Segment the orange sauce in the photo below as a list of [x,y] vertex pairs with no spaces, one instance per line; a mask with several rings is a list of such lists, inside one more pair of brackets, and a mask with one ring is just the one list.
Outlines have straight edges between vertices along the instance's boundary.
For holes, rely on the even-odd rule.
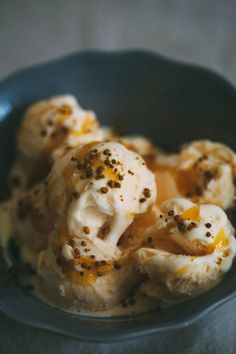
[[157,169],[155,173],[156,177],[157,193],[157,199],[156,201],[158,206],[163,202],[166,200],[180,197],[181,195],[178,190],[177,184],[175,179],[173,175],[173,171],[169,169],[164,170],[160,169],[160,170]]
[[156,183],[157,189],[157,196],[156,203],[159,207],[161,203],[169,199],[181,197],[181,195],[177,182],[177,173],[176,168],[168,165],[158,165],[155,160],[155,159],[152,155],[146,158],[145,158],[148,168],[150,168],[155,174]]
[[86,286],[90,286],[96,282],[97,277],[94,273],[90,272],[87,271],[83,272],[83,276],[76,270],[71,266],[69,265],[65,266],[63,266],[63,270],[64,272],[72,283],[81,285]]
[[185,265],[181,267],[175,272],[174,273],[175,276],[180,276],[184,274],[188,269],[189,267],[189,265]]
[[[73,283],[85,286],[90,286],[99,278],[107,274],[112,271],[116,272],[120,270],[114,270],[114,261],[106,261],[106,264],[96,264],[96,262],[90,258],[85,256],[81,256],[80,258],[76,258],[68,262],[66,262],[62,265],[63,271],[69,278]],[[84,263],[91,269],[83,269],[80,271],[76,270],[73,266],[81,264]],[[123,259],[118,261],[119,265],[124,266],[127,262],[131,261],[127,259]]]
[[190,170],[179,170],[176,174],[175,178],[177,187],[181,195],[185,196],[186,194],[195,195],[196,193],[197,182],[200,176],[198,171],[193,169],[188,169]]
[[189,220],[196,221],[196,222],[200,221],[200,206],[198,205],[196,205],[192,207],[183,212],[180,216],[182,220]]
[[217,248],[220,251],[222,251],[227,247],[229,243],[229,239],[228,238],[225,234],[224,228],[221,228],[215,238],[214,242],[212,243],[207,246],[208,253],[213,253]]

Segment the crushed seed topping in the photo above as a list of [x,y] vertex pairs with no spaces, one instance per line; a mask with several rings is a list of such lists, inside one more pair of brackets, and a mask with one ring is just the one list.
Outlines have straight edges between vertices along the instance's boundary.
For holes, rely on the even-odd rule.
[[102,187],[101,189],[100,187],[100,191],[103,195],[104,194],[108,193],[108,188],[106,187]]
[[98,237],[102,239],[104,239],[106,235],[110,232],[110,225],[107,223],[105,223],[100,229],[98,233]]
[[182,233],[186,232],[186,226],[184,222],[179,221],[177,225],[179,231]]
[[197,227],[197,224],[195,222],[191,222],[187,227],[187,231],[191,231],[192,229]]
[[47,135],[47,131],[45,130],[41,130],[40,133],[41,136],[44,137]]
[[146,198],[150,198],[151,196],[151,190],[149,188],[145,188],[143,193]]
[[75,248],[74,251],[75,255],[80,255],[80,250],[77,248]]
[[173,217],[174,215],[174,210],[169,210],[168,212],[168,216]]
[[75,190],[72,194],[72,195],[74,199],[78,199],[79,197],[79,193],[76,191]]
[[74,248],[75,242],[72,238],[69,242],[69,244],[72,248],[73,246]]
[[89,234],[90,232],[90,230],[88,226],[84,226],[83,230],[85,234]]
[[110,150],[109,149],[105,149],[103,152],[104,155],[107,156],[111,156]]

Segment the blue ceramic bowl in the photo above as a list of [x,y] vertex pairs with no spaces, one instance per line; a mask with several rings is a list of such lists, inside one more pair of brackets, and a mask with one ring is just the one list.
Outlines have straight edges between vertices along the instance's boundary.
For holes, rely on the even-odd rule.
[[[76,54],[48,64],[36,66],[13,75],[0,84],[0,158],[1,164],[0,175],[1,191],[5,190],[4,184],[14,156],[15,133],[20,121],[21,114],[27,105],[37,100],[58,94],[71,93],[75,95],[83,107],[94,109],[103,125],[117,125],[125,133],[140,133],[151,139],[159,146],[168,150],[175,150],[181,143],[199,138],[206,138],[223,142],[236,149],[235,131],[236,127],[236,90],[225,80],[209,70],[172,61],[155,54],[141,51],[128,51],[111,53],[95,51]],[[236,295],[236,264],[218,286],[199,297],[165,310],[139,315],[117,318],[107,318],[85,317],[64,312],[48,306],[24,293],[15,283],[0,293],[0,310],[16,320],[29,325],[47,329],[89,341],[117,341],[165,331],[175,330],[192,323],[208,312],[232,298]]]

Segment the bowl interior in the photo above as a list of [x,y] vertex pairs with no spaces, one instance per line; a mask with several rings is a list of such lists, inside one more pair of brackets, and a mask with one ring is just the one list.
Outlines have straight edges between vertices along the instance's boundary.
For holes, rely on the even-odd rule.
[[[171,61],[154,54],[136,51],[115,53],[91,52],[76,54],[58,61],[25,70],[14,75],[0,84],[0,183],[2,199],[7,193],[6,178],[15,153],[15,137],[24,109],[33,101],[59,94],[71,93],[77,97],[83,108],[95,110],[101,125],[114,125],[118,132],[125,134],[141,134],[151,139],[156,145],[169,151],[176,151],[181,144],[196,139],[208,139],[223,142],[236,149],[235,129],[236,125],[236,91],[231,85],[214,73],[207,70]],[[178,328],[194,320],[208,310],[234,296],[236,292],[236,266],[234,265],[221,284],[199,297],[185,303],[157,312],[131,317],[108,319],[89,318],[69,314],[50,307],[30,297],[14,284],[0,294],[0,308],[9,315],[23,322],[50,329],[89,340],[115,340],[129,338],[133,336]]]

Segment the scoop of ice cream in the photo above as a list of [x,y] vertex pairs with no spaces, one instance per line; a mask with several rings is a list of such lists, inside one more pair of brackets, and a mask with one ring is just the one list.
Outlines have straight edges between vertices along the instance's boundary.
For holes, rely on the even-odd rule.
[[64,96],[59,96],[35,103],[25,113],[18,135],[18,146],[20,153],[26,157],[26,158],[34,160],[39,158],[42,153],[50,153],[57,147],[66,140],[72,141],[76,140],[76,145],[78,142],[78,137],[84,141],[86,135],[91,133],[99,127],[93,112],[83,110],[79,105],[75,97],[68,95]]
[[108,308],[120,302],[138,281],[138,273],[134,266],[132,254],[126,248],[120,249],[118,243],[121,236],[136,217],[147,210],[150,205],[155,200],[156,192],[154,177],[140,156],[116,142],[106,142],[102,143],[93,143],[79,146],[70,151],[55,163],[46,182],[49,208],[55,222],[55,230],[50,237],[48,248],[40,253],[38,264],[38,271],[43,280],[41,288],[44,293],[60,306],[71,309],[96,310]]
[[47,181],[48,195],[48,204],[56,220],[61,223],[62,218],[67,224],[69,234],[85,238],[92,241],[102,251],[104,256],[113,257],[117,249],[117,243],[120,237],[137,215],[145,212],[150,204],[154,202],[156,195],[156,189],[154,177],[152,173],[147,167],[143,159],[137,154],[129,150],[119,143],[113,142],[106,142],[102,143],[93,143],[80,146],[70,151],[55,163]]
[[224,145],[203,140],[194,142],[184,147],[179,155],[178,172],[178,183],[180,192],[190,198],[192,201],[200,203],[211,203],[216,204],[226,210],[234,204],[235,196],[235,188],[234,181],[236,173],[236,156],[233,151]]
[[170,155],[159,153],[153,161],[152,165],[148,165],[156,175],[157,187],[159,191],[157,200],[158,206],[162,202],[168,199],[180,197],[185,197],[196,203],[208,203],[215,204],[225,209],[232,207],[235,199],[235,186],[234,182],[236,174],[236,157],[235,153],[223,144],[202,140],[204,141],[196,141],[184,146],[178,155]]
[[157,223],[153,228],[149,230],[149,236],[142,246],[137,252],[137,261],[142,272],[148,275],[148,281],[143,284],[143,290],[149,295],[160,299],[167,302],[175,301],[179,298],[183,298],[196,295],[212,287],[222,279],[223,274],[229,270],[236,252],[236,241],[234,237],[234,230],[223,210],[217,206],[213,205],[201,205],[195,204],[188,200],[182,198],[169,200],[161,204],[161,214]]
[[26,112],[19,130],[17,138],[17,142],[19,153],[20,166],[29,179],[28,184],[31,185],[43,179],[48,173],[55,158],[65,152],[65,150],[81,143],[86,143],[92,141],[99,141],[110,135],[109,129],[101,129],[93,112],[83,110],[79,105],[75,97],[68,95],[51,97],[50,99],[38,102],[32,105]]

